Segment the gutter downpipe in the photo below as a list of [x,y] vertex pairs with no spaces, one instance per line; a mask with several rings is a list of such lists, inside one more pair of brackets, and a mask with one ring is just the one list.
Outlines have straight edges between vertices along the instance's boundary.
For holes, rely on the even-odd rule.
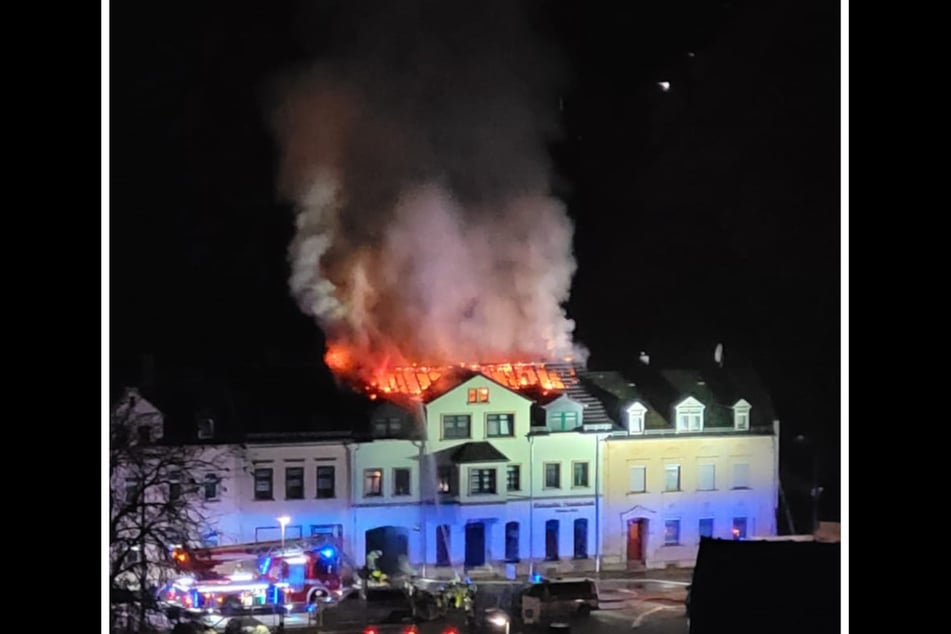
[[529,472],[529,579],[531,580],[534,575],[534,527],[533,523],[534,509],[534,438],[530,431],[528,437],[530,447]]

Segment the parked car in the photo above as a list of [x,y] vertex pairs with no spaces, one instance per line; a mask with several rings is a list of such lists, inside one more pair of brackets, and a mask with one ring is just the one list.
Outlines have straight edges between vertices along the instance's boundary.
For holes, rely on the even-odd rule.
[[532,585],[522,592],[520,609],[522,619],[526,624],[535,623],[558,617],[588,616],[590,612],[599,608],[597,587],[592,579],[546,579]]
[[412,602],[407,594],[401,589],[387,588],[367,588],[364,595],[358,588],[346,592],[339,600],[332,604],[326,604],[319,607],[318,619],[324,629],[338,629],[359,628],[374,624],[387,625],[413,622],[415,616]]

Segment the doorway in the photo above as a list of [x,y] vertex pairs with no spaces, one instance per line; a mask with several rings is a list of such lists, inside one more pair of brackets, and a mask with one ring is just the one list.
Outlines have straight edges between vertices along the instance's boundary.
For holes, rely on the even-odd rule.
[[628,520],[627,525],[627,561],[630,563],[643,563],[644,559],[644,549],[647,533],[647,520],[643,518]]
[[466,567],[473,567],[485,565],[485,524],[482,522],[471,522],[466,524],[465,531],[465,563]]

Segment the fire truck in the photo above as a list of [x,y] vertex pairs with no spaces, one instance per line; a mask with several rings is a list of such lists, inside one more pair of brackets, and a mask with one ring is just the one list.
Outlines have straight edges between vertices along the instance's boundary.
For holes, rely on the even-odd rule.
[[166,587],[164,600],[186,608],[217,611],[229,607],[252,607],[260,605],[281,605],[288,611],[309,606],[317,601],[341,596],[343,587],[342,569],[345,559],[338,540],[322,537],[318,539],[308,539],[240,544],[193,549],[175,548],[172,552],[180,577]]

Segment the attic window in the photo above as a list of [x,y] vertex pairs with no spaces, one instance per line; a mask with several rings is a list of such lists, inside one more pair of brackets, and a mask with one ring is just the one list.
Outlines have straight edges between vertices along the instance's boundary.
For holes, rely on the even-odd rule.
[[640,434],[644,433],[646,409],[641,403],[635,402],[627,409],[628,417],[628,428],[629,434]]
[[677,431],[688,432],[698,432],[703,430],[703,423],[704,405],[691,396],[676,408],[676,425]]
[[152,433],[151,429],[149,425],[140,425],[137,429],[139,443],[143,444],[147,444],[151,443],[152,439]]
[[467,403],[487,403],[489,400],[489,389],[484,387],[485,388],[472,388],[468,389],[467,398]]
[[578,413],[574,411],[562,411],[560,412],[551,412],[548,416],[548,427],[549,431],[574,431],[579,426]]
[[199,439],[209,439],[213,437],[214,433],[214,421],[210,418],[203,418],[198,421],[197,426],[197,435]]
[[750,426],[750,415],[751,405],[746,401],[742,399],[733,406],[734,414],[734,429],[740,431],[748,430]]

